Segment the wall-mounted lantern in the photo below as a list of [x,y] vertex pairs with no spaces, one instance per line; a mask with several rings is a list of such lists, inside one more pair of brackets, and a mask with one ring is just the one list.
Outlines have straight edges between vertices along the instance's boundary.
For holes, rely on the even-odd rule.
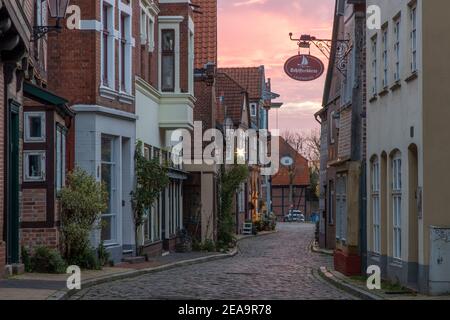
[[48,33],[52,31],[60,32],[62,28],[60,21],[66,17],[67,8],[68,8],[70,0],[47,0],[47,4],[49,11],[49,17],[56,19],[56,24],[53,26],[33,26],[33,34],[32,41],[36,41],[44,36]]

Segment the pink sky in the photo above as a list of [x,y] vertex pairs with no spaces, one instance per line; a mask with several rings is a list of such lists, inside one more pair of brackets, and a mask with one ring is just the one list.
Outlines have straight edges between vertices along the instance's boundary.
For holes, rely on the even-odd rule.
[[[301,34],[308,34],[328,39],[331,35],[334,0],[218,0],[219,36],[219,67],[259,66],[264,64],[266,71],[266,78],[272,78],[272,91],[281,95],[279,100],[285,103],[278,113],[278,128],[282,131],[287,129],[294,130],[308,131],[319,127],[313,116],[320,108],[325,74],[319,79],[312,82],[300,82],[290,79],[284,72],[283,67],[286,60],[297,53],[298,49],[295,42],[289,40],[289,31],[297,37]],[[312,48],[310,53],[321,58],[325,65],[329,62],[318,50]],[[270,122],[271,129],[276,129],[276,111],[272,111]]]

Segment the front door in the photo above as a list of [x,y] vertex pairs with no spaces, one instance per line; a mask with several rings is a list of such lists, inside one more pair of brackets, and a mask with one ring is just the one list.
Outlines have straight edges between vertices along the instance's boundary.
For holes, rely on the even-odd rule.
[[19,115],[20,105],[13,101],[11,101],[9,105],[8,116],[7,147],[7,200],[7,263],[10,264],[19,263],[20,259],[19,258]]

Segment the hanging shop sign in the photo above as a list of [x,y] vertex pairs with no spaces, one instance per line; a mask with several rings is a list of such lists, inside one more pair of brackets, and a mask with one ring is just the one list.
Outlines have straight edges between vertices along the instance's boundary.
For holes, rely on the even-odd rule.
[[314,56],[308,55],[299,54],[290,58],[285,64],[284,68],[287,75],[293,79],[299,81],[312,81],[319,78],[323,74],[325,69],[324,65],[321,60]]

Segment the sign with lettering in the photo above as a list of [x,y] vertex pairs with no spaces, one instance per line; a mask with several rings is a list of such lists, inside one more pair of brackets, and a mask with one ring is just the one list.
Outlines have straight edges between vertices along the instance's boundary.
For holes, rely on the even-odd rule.
[[319,78],[323,74],[325,69],[324,65],[321,60],[316,57],[309,55],[304,55],[300,54],[292,57],[286,61],[284,68],[287,75],[293,79],[299,81],[311,81]]

